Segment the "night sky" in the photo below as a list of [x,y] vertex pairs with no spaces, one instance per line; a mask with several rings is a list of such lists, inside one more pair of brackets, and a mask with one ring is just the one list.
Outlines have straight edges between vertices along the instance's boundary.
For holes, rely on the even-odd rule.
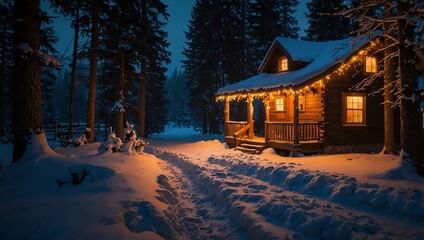
[[[170,45],[169,49],[171,53],[171,62],[168,68],[168,76],[172,73],[175,68],[181,68],[181,61],[183,57],[182,51],[185,45],[185,37],[184,32],[188,29],[187,25],[191,17],[191,10],[195,1],[196,0],[163,0],[164,3],[168,5],[168,12],[170,15],[166,29],[168,32],[168,41]],[[59,53],[59,58],[61,58],[67,48],[66,54],[64,55],[70,56],[72,52],[73,29],[70,26],[70,20],[62,17],[59,17],[54,20],[54,26],[56,33],[59,38],[59,42],[55,45]],[[299,0],[298,10],[295,15],[296,18],[299,22],[299,26],[301,30],[299,33],[300,36],[304,36],[304,30],[308,27],[306,18],[305,20],[306,3],[309,0]],[[49,8],[49,4],[44,2],[42,4],[42,9],[52,12]],[[51,13],[52,15],[56,16],[59,14]]]

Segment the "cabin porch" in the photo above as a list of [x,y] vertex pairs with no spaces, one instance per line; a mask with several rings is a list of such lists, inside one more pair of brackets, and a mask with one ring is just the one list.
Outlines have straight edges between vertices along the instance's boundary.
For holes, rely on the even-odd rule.
[[244,152],[259,153],[264,149],[269,147],[285,151],[291,155],[295,155],[298,153],[313,153],[322,152],[323,145],[320,139],[320,122],[304,122],[298,123],[297,132],[295,129],[295,123],[291,122],[265,122],[265,128],[264,137],[253,136],[249,136],[249,129],[253,128],[253,121],[251,125],[245,121],[229,121],[225,123],[225,136],[224,141],[231,147]]

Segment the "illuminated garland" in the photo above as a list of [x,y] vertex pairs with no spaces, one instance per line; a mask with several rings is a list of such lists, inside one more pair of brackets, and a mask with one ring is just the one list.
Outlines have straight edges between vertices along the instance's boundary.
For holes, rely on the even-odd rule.
[[331,75],[336,74],[339,76],[343,75],[351,66],[354,62],[363,62],[363,56],[367,55],[369,51],[373,49],[376,46],[380,44],[378,40],[375,40],[370,43],[369,47],[364,50],[360,50],[357,55],[353,56],[350,60],[345,63],[341,63],[341,66],[335,71],[327,75],[321,79],[311,84],[300,89],[294,90],[291,85],[289,88],[285,87],[284,86],[282,90],[265,91],[249,93],[238,93],[226,95],[224,94],[216,97],[216,101],[222,101],[226,99],[230,101],[236,100],[239,101],[243,99],[250,97],[254,99],[267,98],[273,99],[276,96],[283,96],[299,94],[303,95],[312,91],[314,95],[317,92],[318,86],[322,89],[326,83],[332,79]]

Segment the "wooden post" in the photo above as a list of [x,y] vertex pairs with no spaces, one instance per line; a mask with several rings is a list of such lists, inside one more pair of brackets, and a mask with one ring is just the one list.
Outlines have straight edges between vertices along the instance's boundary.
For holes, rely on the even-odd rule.
[[265,115],[266,113],[265,117],[265,121],[268,122],[269,120],[270,108],[269,104],[269,100],[270,99],[266,98],[265,103]]
[[224,136],[227,136],[228,131],[227,126],[227,124],[230,120],[230,102],[228,97],[226,97],[225,100],[225,107],[224,111],[225,115],[224,120]]
[[248,137],[249,139],[253,139],[253,112],[252,97],[249,95],[247,99],[247,119],[248,125],[249,123],[251,127],[249,129]]
[[293,141],[294,145],[294,149],[295,149],[292,154],[293,156],[297,156],[298,151],[296,148],[300,147],[299,142],[299,107],[298,105],[299,97],[297,92],[295,92],[294,99],[294,124],[293,122],[294,137]]
[[265,100],[265,129],[264,127],[265,132],[264,133],[266,147],[267,145],[269,137],[268,134],[269,129],[268,131],[268,126],[270,110],[269,101],[268,96]]

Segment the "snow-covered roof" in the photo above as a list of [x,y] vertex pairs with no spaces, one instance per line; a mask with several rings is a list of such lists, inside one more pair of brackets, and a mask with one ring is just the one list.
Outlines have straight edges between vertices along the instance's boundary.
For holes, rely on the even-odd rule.
[[248,91],[263,90],[289,86],[295,86],[326,72],[330,68],[345,60],[351,55],[370,41],[370,38],[364,38],[356,42],[356,44],[352,45],[353,38],[349,38],[325,42],[313,42],[289,39],[290,38],[277,37],[273,44],[277,42],[289,53],[293,60],[305,61],[310,63],[299,70],[279,73],[261,73],[257,75],[240,82],[222,87],[217,92],[218,95],[223,94],[228,94],[237,92]]
[[310,62],[314,60],[320,53],[321,52],[323,47],[329,43],[327,42],[315,42],[299,40],[282,37],[277,37],[274,42],[278,42],[289,54],[294,61],[299,61]]

